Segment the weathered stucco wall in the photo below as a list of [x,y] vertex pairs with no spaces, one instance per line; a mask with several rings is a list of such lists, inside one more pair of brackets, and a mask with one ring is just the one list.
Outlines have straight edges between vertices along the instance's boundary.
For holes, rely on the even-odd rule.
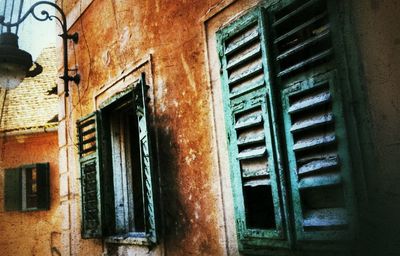
[[[94,111],[96,104],[94,98],[103,87],[113,83],[120,75],[151,55],[151,76],[153,114],[158,135],[160,169],[162,218],[163,227],[162,240],[159,246],[148,254],[187,255],[224,255],[227,247],[235,248],[235,244],[227,245],[227,241],[235,242],[231,218],[224,222],[218,166],[215,156],[217,146],[213,132],[214,126],[208,68],[206,46],[207,41],[203,18],[230,2],[213,0],[195,1],[162,1],[158,0],[140,1],[126,1],[94,0],[71,28],[70,32],[78,32],[81,40],[70,53],[70,68],[77,64],[82,80],[79,86],[71,85],[71,96],[66,99],[60,86],[60,125],[59,136],[61,175],[61,203],[63,218],[63,253],[75,255],[98,255],[107,250],[110,254],[133,255],[140,252],[147,253],[147,248],[131,246],[112,246],[104,244],[101,240],[81,240],[80,235],[80,199],[79,166],[76,149],[74,145],[76,136],[75,120]],[[378,192],[383,199],[384,213],[394,214],[399,204],[397,171],[396,162],[399,158],[399,88],[396,83],[399,79],[400,64],[398,55],[399,45],[397,16],[399,12],[399,4],[395,1],[354,1],[353,8],[355,25],[361,58],[365,74],[366,103],[372,116],[372,133],[379,164],[375,174],[381,178],[374,186],[369,188],[370,193]],[[254,2],[242,0],[236,8],[247,8]],[[63,1],[67,10],[72,10],[76,0]],[[228,209],[232,209],[228,191],[225,187],[224,194]],[[230,18],[231,13],[222,15],[219,19]],[[210,63],[210,67],[218,67],[217,63]],[[222,185],[230,185],[226,178]],[[209,25],[217,27],[218,22]]]
[[[57,137],[57,133],[53,132],[52,133],[34,134],[15,136],[2,137],[0,143],[1,147],[0,172],[0,209],[0,247],[1,255],[35,256],[57,255],[55,249],[60,249],[60,240],[61,234],[60,229],[61,219],[58,211],[59,201],[58,152]],[[18,167],[23,165],[48,162],[50,165],[50,210],[46,211],[20,212],[4,212],[4,169]]]
[[[162,244],[151,252],[158,254],[164,251],[170,255],[222,255],[225,243],[222,239],[222,210],[217,207],[220,199],[216,196],[219,182],[217,176],[217,170],[212,170],[210,97],[205,60],[205,42],[203,32],[203,24],[200,19],[218,1],[128,1],[103,1],[95,0],[86,10],[69,31],[79,33],[80,41],[75,47],[75,53],[71,52],[71,66],[77,63],[82,79],[79,87],[71,85],[71,95],[65,104],[61,98],[61,105],[65,106],[66,112],[72,114],[72,118],[61,119],[60,127],[66,127],[66,137],[61,136],[60,146],[70,153],[62,161],[69,162],[69,173],[64,175],[70,180],[69,197],[62,197],[71,215],[71,229],[63,232],[71,237],[70,251],[77,255],[100,255],[103,250],[101,240],[80,240],[80,200],[70,200],[71,194],[80,195],[79,172],[76,150],[72,147],[76,132],[74,124],[77,118],[94,111],[94,97],[101,87],[112,82],[123,72],[151,54],[152,60],[153,100],[150,104],[154,106],[155,124],[158,132],[160,161],[162,165],[160,177],[161,181],[164,231]],[[132,253],[133,249],[147,252],[147,248],[130,246],[124,246],[118,250]],[[63,1],[66,5],[73,1]],[[116,251],[110,247],[109,252]]]
[[369,234],[369,241],[373,250],[380,250],[374,253],[381,255],[397,255],[400,251],[399,239],[400,235],[399,223],[400,201],[400,177],[399,173],[400,147],[400,88],[399,84],[400,78],[400,28],[399,24],[400,2],[396,0],[388,0],[382,1],[370,0],[368,1],[353,1],[354,17],[354,22],[364,76],[364,86],[368,99],[367,107],[371,114],[372,118],[370,125],[365,127],[372,135],[375,154],[370,161],[377,167],[368,174],[369,185],[370,209],[368,209],[370,216],[367,225],[373,230]]

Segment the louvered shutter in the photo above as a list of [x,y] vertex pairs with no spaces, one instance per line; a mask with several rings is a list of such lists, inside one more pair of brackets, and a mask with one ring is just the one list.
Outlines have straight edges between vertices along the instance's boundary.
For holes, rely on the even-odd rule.
[[100,151],[100,147],[101,143],[99,142],[100,134],[100,127],[99,114],[96,112],[77,121],[79,154],[80,160],[81,177],[82,203],[82,238],[98,238],[102,236],[102,220],[101,197],[101,189],[100,170],[101,166]]
[[350,177],[350,162],[341,102],[340,87],[335,78],[335,66],[328,10],[325,0],[312,0],[310,1],[297,1],[290,5],[274,12],[272,25],[274,33],[273,43],[277,73],[283,103],[284,121],[286,136],[290,178],[297,237],[299,239],[313,239],[317,240],[346,238],[352,228],[353,204],[353,195]]
[[280,189],[280,170],[279,165],[280,161],[277,149],[276,128],[272,124],[275,120],[273,107],[274,99],[270,92],[269,73],[265,48],[264,25],[261,10],[256,10],[251,13],[239,19],[229,26],[218,32],[218,49],[221,61],[222,84],[228,144],[230,155],[230,168],[235,207],[235,213],[239,240],[241,249],[252,244],[264,245],[270,242],[265,238],[284,239],[282,204],[279,193]]
[[22,169],[19,168],[15,169],[6,169],[4,173],[5,174],[4,183],[5,181],[4,190],[4,206],[6,211],[20,211],[22,208],[22,199],[21,174],[21,170]]
[[38,209],[42,210],[46,210],[50,208],[50,172],[49,163],[38,163],[40,164],[36,164],[37,176],[37,191],[38,205]]
[[145,202],[146,222],[145,224],[146,234],[152,243],[157,243],[157,232],[155,196],[154,189],[155,173],[152,156],[151,139],[151,134],[149,128],[149,121],[147,105],[149,100],[147,93],[149,88],[146,84],[145,75],[143,72],[141,78],[134,91],[135,105],[137,119],[139,132],[140,158],[141,162],[140,164],[143,177]]

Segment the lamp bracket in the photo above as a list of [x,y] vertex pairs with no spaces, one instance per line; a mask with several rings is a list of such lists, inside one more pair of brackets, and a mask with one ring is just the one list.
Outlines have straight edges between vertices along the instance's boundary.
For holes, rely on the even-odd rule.
[[[69,96],[69,91],[68,82],[73,81],[78,85],[80,81],[80,77],[79,73],[74,76],[69,76],[68,61],[68,49],[67,40],[72,40],[77,45],[79,37],[77,32],[72,34],[68,34],[66,18],[65,14],[61,7],[54,3],[49,1],[40,1],[35,3],[27,10],[25,14],[20,17],[17,21],[13,22],[5,22],[5,17],[0,15],[0,25],[7,27],[9,33],[11,32],[11,28],[17,26],[23,22],[31,14],[36,20],[41,21],[51,20],[56,19],[60,24],[63,32],[60,36],[63,40],[63,50],[64,74],[60,78],[64,80],[64,86],[65,96]],[[43,6],[47,5],[55,8],[59,13],[60,17],[54,15],[50,15],[49,12],[44,9],[42,9],[39,16],[36,12],[38,6]]]

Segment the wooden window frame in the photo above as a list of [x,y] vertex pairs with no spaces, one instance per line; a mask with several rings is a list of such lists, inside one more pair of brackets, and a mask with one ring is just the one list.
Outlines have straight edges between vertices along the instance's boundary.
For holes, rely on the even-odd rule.
[[[99,110],[77,121],[82,179],[82,237],[87,239],[92,238],[104,238],[106,242],[111,243],[143,245],[149,246],[158,242],[157,235],[156,205],[154,201],[154,169],[151,151],[151,134],[149,130],[147,106],[148,101],[147,94],[148,87],[145,83],[145,75],[143,72],[138,83],[130,85],[123,91],[115,95],[99,106]],[[128,170],[132,162],[127,159],[126,155],[131,153],[126,151],[127,137],[121,133],[123,122],[114,118],[113,114],[117,113],[126,107],[130,107],[132,118],[131,122],[136,124],[132,136],[136,136],[135,149],[135,160],[142,179],[142,203],[144,228],[136,231],[129,218],[136,214],[136,210],[130,208],[135,202],[131,196],[134,189],[134,182],[129,180],[132,172]],[[85,164],[88,160],[95,168],[95,175],[91,174],[88,181],[85,172]],[[86,186],[92,186],[92,192],[97,195],[96,203],[94,198],[86,200]],[[122,204],[121,214],[115,209]],[[112,135],[115,131],[123,136]],[[115,156],[110,158],[111,153]],[[95,215],[90,213],[95,211]],[[115,187],[119,187],[118,191]]]

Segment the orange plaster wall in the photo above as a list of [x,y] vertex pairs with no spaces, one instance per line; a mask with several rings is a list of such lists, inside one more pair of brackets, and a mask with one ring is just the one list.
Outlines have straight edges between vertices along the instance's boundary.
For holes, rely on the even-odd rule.
[[[58,156],[57,133],[52,131],[52,133],[34,134],[29,135],[13,136],[2,138],[0,142],[1,153],[0,168],[0,254],[6,256],[35,256],[58,255],[50,253],[52,246],[59,250],[60,244],[60,226],[61,220],[58,214],[59,198]],[[51,201],[50,210],[46,211],[22,212],[4,212],[4,169],[16,167],[23,165],[42,162],[50,162],[50,177]]]
[[[198,1],[175,0],[117,1],[107,0],[94,0],[71,28],[69,33],[78,32],[80,40],[74,51],[70,50],[70,67],[78,65],[82,80],[79,87],[71,86],[71,95],[67,101],[66,135],[68,133],[68,144],[73,146],[76,133],[74,122],[80,117],[95,111],[93,97],[103,86],[108,84],[130,67],[151,54],[153,77],[152,90],[154,94],[150,103],[154,108],[155,126],[158,132],[160,171],[162,206],[163,238],[160,246],[166,255],[223,255],[225,249],[223,212],[220,207],[219,182],[214,160],[216,151],[213,137],[211,95],[206,47],[206,41],[202,17],[229,1],[208,0]],[[367,80],[365,86],[369,91],[368,103],[372,110],[375,134],[381,161],[390,160],[382,165],[383,174],[387,173],[393,176],[397,165],[393,163],[399,155],[390,151],[398,149],[398,122],[392,120],[398,116],[398,97],[395,80],[399,65],[394,51],[399,44],[395,31],[398,26],[394,25],[396,9],[391,7],[396,6],[396,1],[374,1],[354,1],[356,20],[362,58]],[[99,240],[80,240],[80,221],[72,223],[71,236],[76,241],[71,246],[74,255],[87,255],[92,251],[96,256],[108,249],[110,255],[137,253],[145,249],[132,246],[108,246]],[[79,165],[76,152],[70,152],[69,159],[77,159],[69,165],[70,176],[79,177]],[[80,203],[78,198],[71,203],[77,206],[71,212],[71,220],[80,220]],[[387,75],[380,65],[377,70],[374,66],[377,61],[386,65],[392,71],[391,76]],[[80,195],[78,178],[76,184],[70,188],[72,194]],[[385,178],[389,188],[393,188],[398,180]],[[67,0],[64,3],[69,11],[77,1]],[[388,135],[397,134],[392,146]],[[379,51],[370,51],[377,45],[383,44]],[[384,88],[389,88],[384,97],[376,94],[383,92]],[[377,4],[381,6],[380,11],[373,11]],[[388,25],[391,29],[384,32],[380,31]],[[237,1],[246,6],[250,1]],[[383,32],[386,38],[379,36]],[[214,62],[210,66],[218,66]],[[382,84],[380,80],[388,80]]]

